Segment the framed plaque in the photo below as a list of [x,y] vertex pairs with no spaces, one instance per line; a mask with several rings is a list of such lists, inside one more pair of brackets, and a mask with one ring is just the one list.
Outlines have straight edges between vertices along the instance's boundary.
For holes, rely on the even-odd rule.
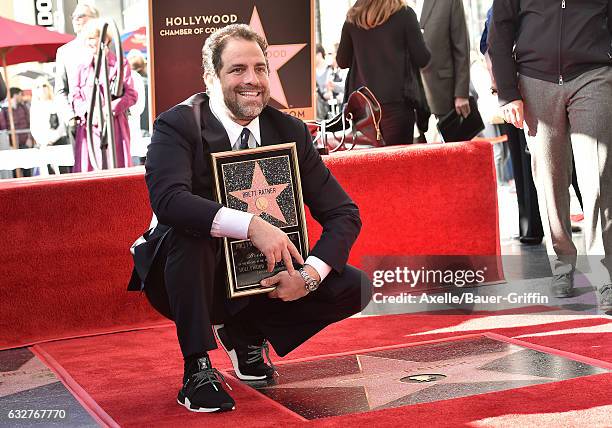
[[[243,150],[211,153],[217,200],[226,207],[248,212],[259,217],[284,231],[303,257],[307,257],[309,247],[295,142]],[[271,292],[271,287],[264,288],[259,284],[262,279],[272,276],[285,269],[284,262],[278,262],[272,272],[268,272],[265,256],[249,241],[223,237],[227,270],[228,297],[232,298],[261,293]]]

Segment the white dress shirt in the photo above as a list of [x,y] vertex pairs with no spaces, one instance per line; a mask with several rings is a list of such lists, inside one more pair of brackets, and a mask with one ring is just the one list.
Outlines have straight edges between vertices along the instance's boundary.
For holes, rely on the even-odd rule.
[[[226,131],[233,150],[238,150],[240,143],[240,135],[245,127],[249,129],[250,135],[248,144],[250,149],[261,145],[261,138],[259,117],[257,117],[247,125],[243,126],[235,122],[230,118],[228,110],[224,102],[218,99],[219,97],[212,95],[210,98],[210,107],[213,114],[221,123]],[[217,213],[213,220],[211,231],[211,237],[225,237],[244,240],[248,239],[248,227],[254,214],[233,209],[226,207],[222,207]],[[321,282],[331,272],[332,268],[326,263],[318,258],[310,255],[304,262],[313,267],[321,278]]]

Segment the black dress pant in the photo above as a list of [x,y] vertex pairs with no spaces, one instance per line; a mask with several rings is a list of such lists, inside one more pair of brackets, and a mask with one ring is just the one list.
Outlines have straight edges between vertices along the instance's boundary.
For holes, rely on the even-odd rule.
[[527,144],[523,130],[517,128],[510,124],[502,124],[502,132],[508,136],[508,145],[510,153],[515,182],[519,214],[519,234],[521,238],[542,239],[544,235],[543,228],[540,216],[536,188],[533,179],[531,165],[531,156],[528,151]]
[[371,299],[371,283],[365,273],[347,264],[342,274],[332,271],[317,290],[296,301],[288,302],[270,298],[264,294],[228,300],[225,284],[225,269],[221,238],[196,238],[171,230],[165,238],[150,274],[163,274],[165,284],[158,283],[157,287],[153,284],[145,289],[148,299],[158,311],[175,322],[179,343],[184,357],[217,348],[212,328],[212,324],[233,323],[243,323],[256,330],[269,340],[277,353],[282,357],[331,323],[341,320],[361,311]]
[[387,146],[392,145],[397,145],[412,144],[414,131],[415,117],[414,107],[410,106],[404,102],[399,102],[395,103],[387,103],[381,105],[382,113],[381,121],[380,125],[383,138]]

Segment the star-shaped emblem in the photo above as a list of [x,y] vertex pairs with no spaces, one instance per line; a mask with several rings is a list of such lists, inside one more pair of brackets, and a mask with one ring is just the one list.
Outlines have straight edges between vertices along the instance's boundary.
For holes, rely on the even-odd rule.
[[[278,70],[296,55],[300,51],[307,45],[305,44],[294,44],[272,45],[268,45],[267,55],[269,64],[270,96],[285,108],[289,107],[279,74]],[[266,35],[256,7],[254,7],[249,26],[267,41]]]
[[[458,384],[469,384],[497,382],[503,382],[509,385],[506,389],[514,387],[520,382],[544,383],[559,379],[482,369],[488,363],[521,351],[520,347],[509,345],[505,351],[488,353],[430,362],[420,362],[367,355],[355,355],[361,372],[334,377],[292,382],[261,389],[264,394],[266,389],[280,388],[284,389],[303,388],[330,388],[363,387],[367,400],[367,404],[370,410],[384,408],[399,400],[404,399],[425,389],[447,384],[451,388]],[[433,383],[429,375],[420,376],[424,371],[439,372],[445,375]],[[402,382],[401,379],[411,375],[415,378],[419,378],[419,382]]]
[[255,166],[250,189],[246,189],[229,192],[229,194],[248,204],[247,212],[259,216],[264,213],[269,215],[286,224],[287,222],[281,210],[276,199],[289,184],[288,183],[273,185],[269,184],[260,167],[259,162],[255,162]]

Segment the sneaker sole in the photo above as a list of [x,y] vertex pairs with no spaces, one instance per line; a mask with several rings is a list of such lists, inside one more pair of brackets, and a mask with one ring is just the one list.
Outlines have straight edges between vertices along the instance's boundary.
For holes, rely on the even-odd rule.
[[554,291],[553,289],[553,296],[557,298],[570,298],[575,296],[575,291],[572,287],[572,289],[566,292],[567,291]]
[[235,410],[235,406],[229,407],[206,408],[202,407],[192,407],[191,403],[187,397],[184,397],[185,402],[183,403],[180,398],[177,398],[177,403],[184,407],[188,410],[192,412],[205,413],[210,413],[228,411]]
[[239,369],[237,355],[234,349],[228,350],[225,344],[221,338],[218,331],[225,326],[222,324],[213,326],[214,333],[217,340],[222,346],[225,351],[228,355],[232,363],[235,372],[238,378],[243,381],[251,381],[264,380],[268,378],[267,376],[261,376],[245,375],[241,373]]

